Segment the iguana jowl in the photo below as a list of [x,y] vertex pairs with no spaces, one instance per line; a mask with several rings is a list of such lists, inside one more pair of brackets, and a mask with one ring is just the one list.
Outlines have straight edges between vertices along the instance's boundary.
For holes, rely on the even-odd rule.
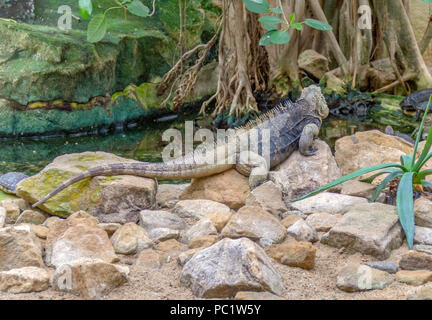
[[[214,148],[214,155],[222,149],[228,160],[234,158],[234,163],[227,161],[208,163],[194,153],[183,156],[167,162],[157,163],[122,163],[106,165],[95,167],[66,181],[38,202],[33,205],[34,208],[69,186],[85,178],[102,175],[131,175],[152,178],[183,179],[207,177],[234,168],[240,173],[249,177],[249,183],[252,189],[265,180],[269,170],[283,161],[294,151],[298,149],[304,155],[308,156],[316,154],[316,150],[313,146],[314,139],[318,135],[322,120],[328,116],[329,111],[324,97],[319,86],[313,85],[304,89],[298,101],[292,102],[286,99],[264,116],[246,125],[243,130],[236,130],[234,136],[238,148],[226,148],[226,142],[219,142],[210,146]],[[269,163],[257,152],[241,151],[240,144],[245,138],[250,141],[252,133],[260,135],[266,130],[270,135],[269,146]],[[258,141],[258,146],[253,150],[262,150],[262,142]],[[205,149],[211,145],[203,145]],[[250,159],[245,162],[241,159]],[[248,153],[246,158],[244,152]]]

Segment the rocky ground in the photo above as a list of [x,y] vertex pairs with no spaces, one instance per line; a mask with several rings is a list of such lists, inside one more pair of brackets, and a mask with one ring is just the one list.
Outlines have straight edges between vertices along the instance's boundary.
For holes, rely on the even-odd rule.
[[193,180],[189,185],[158,185],[149,179],[132,177],[107,177],[88,180],[59,195],[40,210],[32,210],[29,205],[58,183],[58,179],[67,177],[95,164],[122,161],[117,157],[102,153],[91,153],[61,156],[40,173],[19,185],[17,200],[5,200],[0,203],[0,299],[199,299],[203,298],[242,299],[432,299],[432,201],[422,197],[415,202],[415,250],[409,251],[394,206],[378,203],[368,203],[375,186],[354,181],[328,192],[295,203],[290,200],[325,184],[341,175],[371,164],[398,161],[400,155],[411,151],[413,147],[403,140],[374,131],[337,140],[335,157],[325,142],[317,141],[318,155],[305,158],[296,152],[270,174],[270,180],[253,190],[249,189],[247,179],[233,170],[209,178]]

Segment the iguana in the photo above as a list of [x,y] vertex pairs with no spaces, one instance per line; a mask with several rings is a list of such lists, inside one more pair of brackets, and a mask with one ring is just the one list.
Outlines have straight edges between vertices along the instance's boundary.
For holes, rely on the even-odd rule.
[[[285,99],[267,113],[259,118],[236,130],[233,135],[237,148],[227,148],[227,142],[222,141],[214,144],[202,144],[201,151],[212,147],[215,155],[219,151],[225,156],[224,160],[234,159],[234,162],[226,161],[209,164],[205,162],[199,152],[190,153],[167,162],[155,163],[123,163],[104,165],[92,168],[66,181],[32,206],[38,206],[67,187],[85,178],[102,175],[131,175],[152,178],[183,179],[207,177],[234,168],[240,173],[249,177],[249,184],[252,188],[263,182],[267,177],[269,169],[274,167],[286,159],[294,151],[298,149],[304,156],[310,156],[316,153],[313,143],[319,132],[322,120],[328,116],[329,111],[324,97],[319,86],[313,85],[303,90],[300,98],[295,102]],[[258,151],[263,149],[262,142],[258,142],[257,152],[246,151],[239,151],[241,143],[253,140],[252,134],[262,136],[265,132],[269,133],[269,156],[267,161]]]

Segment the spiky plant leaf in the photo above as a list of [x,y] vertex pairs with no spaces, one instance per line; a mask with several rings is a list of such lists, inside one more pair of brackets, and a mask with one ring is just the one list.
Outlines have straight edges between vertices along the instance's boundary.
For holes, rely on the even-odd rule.
[[396,203],[397,211],[399,216],[399,220],[405,233],[410,250],[413,248],[414,232],[414,214],[413,191],[413,178],[414,172],[408,172],[403,175],[400,181],[397,192]]

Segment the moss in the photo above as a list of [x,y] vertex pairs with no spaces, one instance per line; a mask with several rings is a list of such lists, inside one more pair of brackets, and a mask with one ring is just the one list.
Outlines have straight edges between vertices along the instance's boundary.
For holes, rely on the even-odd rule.
[[15,196],[4,192],[0,190],[0,201],[7,199],[17,199],[19,198]]

